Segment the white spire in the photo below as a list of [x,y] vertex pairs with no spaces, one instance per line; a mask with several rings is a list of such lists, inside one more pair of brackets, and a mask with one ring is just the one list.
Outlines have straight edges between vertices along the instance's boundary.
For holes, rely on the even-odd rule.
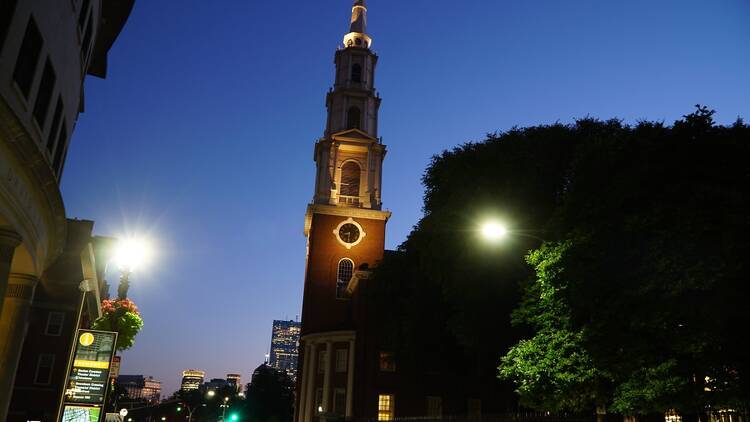
[[354,0],[350,27],[350,31],[344,38],[344,47],[369,48],[373,40],[366,34],[367,20],[367,10],[365,0]]

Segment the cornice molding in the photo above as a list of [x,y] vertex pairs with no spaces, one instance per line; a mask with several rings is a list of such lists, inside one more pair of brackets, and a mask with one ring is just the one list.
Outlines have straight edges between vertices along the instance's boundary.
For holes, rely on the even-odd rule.
[[304,234],[307,238],[312,222],[312,218],[314,214],[328,215],[346,217],[388,221],[392,213],[389,211],[376,210],[361,208],[328,205],[322,204],[308,204],[305,220]]
[[349,330],[347,331],[336,331],[313,333],[302,336],[300,340],[303,342],[310,344],[317,344],[324,343],[330,341],[348,341],[356,339],[356,331]]

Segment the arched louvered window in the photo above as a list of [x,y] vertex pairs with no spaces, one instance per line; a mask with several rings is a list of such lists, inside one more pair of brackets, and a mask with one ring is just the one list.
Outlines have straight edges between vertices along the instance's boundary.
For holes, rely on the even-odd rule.
[[342,166],[341,171],[340,195],[355,197],[359,197],[360,183],[360,167],[355,161],[348,161]]
[[336,295],[337,298],[342,298],[346,297],[346,289],[348,285],[352,278],[354,269],[354,264],[352,260],[347,258],[344,258],[339,261],[338,266],[337,272]]
[[361,117],[361,113],[359,107],[350,107],[347,114],[347,129],[360,128]]
[[359,64],[353,64],[351,72],[351,78],[352,82],[362,83],[362,66]]

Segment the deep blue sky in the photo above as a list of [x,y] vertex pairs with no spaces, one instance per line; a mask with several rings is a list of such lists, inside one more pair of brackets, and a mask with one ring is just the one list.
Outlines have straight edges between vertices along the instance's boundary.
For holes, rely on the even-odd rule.
[[[206,369],[208,377],[222,377],[228,372],[242,372],[244,383],[268,350],[272,319],[293,318],[300,313],[305,259],[304,212],[313,190],[313,146],[325,123],[324,96],[333,79],[333,53],[348,28],[351,0],[288,1],[226,0],[219,1],[138,1],[126,27],[110,53],[108,79],[89,78],[86,83],[86,110],[77,124],[64,175],[63,190],[68,216],[95,220],[97,235],[119,235],[126,232],[146,232],[157,242],[160,255],[149,270],[134,274],[131,296],[139,305],[146,323],[134,348],[123,355],[123,372],[152,375],[163,381],[165,395],[178,388],[181,369]],[[568,0],[426,1],[369,0],[369,30],[380,58],[376,83],[383,98],[379,130],[389,148],[384,170],[383,201],[394,214],[388,225],[388,247],[398,246],[421,215],[421,175],[433,154],[467,141],[482,139],[487,132],[588,116],[673,121],[700,102],[718,110],[717,120],[726,124],[740,115],[750,117],[750,0]]]

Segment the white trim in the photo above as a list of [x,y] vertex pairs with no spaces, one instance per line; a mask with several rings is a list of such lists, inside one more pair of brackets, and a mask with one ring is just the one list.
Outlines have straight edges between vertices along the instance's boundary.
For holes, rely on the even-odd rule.
[[[348,219],[342,221],[338,225],[333,231],[333,233],[338,242],[348,249],[350,249],[359,244],[363,240],[366,235],[366,233],[360,224],[353,219],[354,218],[349,217]],[[355,226],[360,231],[360,235],[356,241],[351,243],[347,243],[340,238],[339,233],[340,229],[347,224],[351,224]]]

